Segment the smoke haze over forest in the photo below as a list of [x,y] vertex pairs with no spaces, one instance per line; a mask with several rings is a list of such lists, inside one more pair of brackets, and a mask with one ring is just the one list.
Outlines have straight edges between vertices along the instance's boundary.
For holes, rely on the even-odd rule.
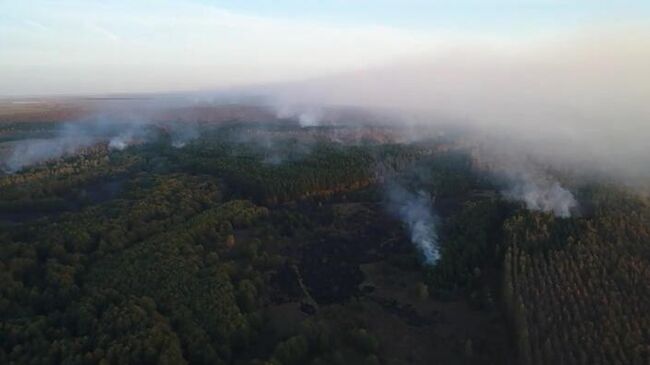
[[[259,97],[276,106],[280,115],[291,115],[297,104],[310,106],[296,115],[303,125],[316,125],[321,114],[320,107],[331,105],[364,107],[399,113],[391,119],[408,124],[453,124],[459,128],[471,128],[475,134],[505,141],[491,144],[521,144],[530,152],[558,162],[576,164],[631,178],[648,176],[650,148],[644,137],[650,134],[650,71],[650,30],[644,20],[650,9],[643,2],[623,1],[618,7],[579,0],[570,5],[544,1],[525,1],[516,5],[500,1],[491,5],[465,0],[457,4],[383,1],[370,8],[372,21],[361,15],[368,4],[347,4],[348,12],[336,12],[334,4],[302,5],[275,4],[275,9],[247,7],[226,2],[219,4],[169,1],[150,7],[118,1],[108,6],[93,2],[68,1],[53,8],[41,0],[32,2],[3,2],[4,18],[0,19],[0,39],[5,45],[0,50],[0,95],[94,94],[200,90],[189,98],[238,100],[242,96]],[[471,12],[474,7],[488,16]]]
[[424,56],[388,66],[273,89],[270,93],[282,101],[364,106],[394,112],[396,121],[409,125],[450,125],[471,131],[478,141],[498,153],[505,154],[499,147],[510,146],[519,155],[521,147],[534,155],[562,164],[578,165],[615,174],[625,174],[627,178],[648,177],[650,149],[647,138],[650,133],[650,73],[646,65],[650,63],[650,45],[645,41],[650,34],[648,27],[614,27],[591,29],[565,34],[559,37],[507,45],[487,44],[464,46],[433,56]]
[[0,364],[139,364],[308,365],[339,364],[387,365],[650,364],[650,0],[163,0],[0,0]]

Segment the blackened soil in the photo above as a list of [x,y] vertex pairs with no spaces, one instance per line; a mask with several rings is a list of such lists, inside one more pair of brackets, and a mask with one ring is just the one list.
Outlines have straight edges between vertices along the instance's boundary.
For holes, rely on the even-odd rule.
[[318,305],[325,305],[344,302],[363,293],[358,288],[365,278],[360,266],[366,263],[381,261],[392,255],[412,252],[412,247],[400,223],[385,213],[379,204],[365,203],[334,203],[322,206],[302,206],[302,213],[311,219],[323,222],[323,215],[327,215],[329,224],[314,231],[303,231],[292,238],[292,244],[283,254],[292,258],[297,270],[293,270],[288,266],[277,273],[276,281],[281,292],[280,299],[284,297],[298,299],[302,293],[297,281],[301,280],[309,294]]
[[339,302],[358,294],[358,287],[364,278],[359,266],[360,257],[366,254],[362,247],[347,240],[341,239],[334,241],[326,240],[320,244],[310,245],[304,252],[299,268],[304,282],[308,289],[310,294],[318,304],[328,304]]

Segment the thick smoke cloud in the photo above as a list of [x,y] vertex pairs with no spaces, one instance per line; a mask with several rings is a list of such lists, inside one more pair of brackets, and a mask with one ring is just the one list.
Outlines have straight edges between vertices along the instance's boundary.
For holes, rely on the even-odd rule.
[[346,105],[393,111],[395,123],[429,125],[452,124],[484,138],[486,144],[498,144],[505,140],[514,141],[525,151],[552,163],[578,167],[617,176],[628,182],[650,178],[650,143],[646,140],[650,133],[650,50],[650,31],[648,26],[626,26],[590,27],[576,32],[517,42],[461,42],[433,54],[383,67],[300,83],[279,85],[261,90],[277,100],[309,105]]
[[407,227],[411,237],[411,241],[416,247],[423,258],[425,265],[433,265],[438,261],[440,257],[436,227],[436,217],[434,216],[431,201],[424,192],[413,193],[397,185],[391,185],[387,191],[387,205],[392,214],[396,215]]

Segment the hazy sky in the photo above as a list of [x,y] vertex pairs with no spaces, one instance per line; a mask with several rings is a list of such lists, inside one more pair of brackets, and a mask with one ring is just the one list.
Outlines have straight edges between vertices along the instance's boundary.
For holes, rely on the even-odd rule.
[[560,36],[566,32],[607,24],[642,23],[650,19],[650,1],[614,0],[454,0],[283,0],[211,1],[207,0],[131,1],[92,1],[0,0],[0,95],[166,91],[219,88],[224,86],[300,79],[371,67],[432,54],[463,44],[491,44],[506,49],[510,46]]

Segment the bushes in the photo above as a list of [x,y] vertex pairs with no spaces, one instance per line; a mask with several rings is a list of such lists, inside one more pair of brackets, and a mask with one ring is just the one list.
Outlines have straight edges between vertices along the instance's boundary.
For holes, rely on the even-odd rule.
[[304,336],[299,335],[290,338],[277,346],[274,352],[273,359],[283,365],[299,365],[304,363],[309,351],[309,344],[307,340]]

